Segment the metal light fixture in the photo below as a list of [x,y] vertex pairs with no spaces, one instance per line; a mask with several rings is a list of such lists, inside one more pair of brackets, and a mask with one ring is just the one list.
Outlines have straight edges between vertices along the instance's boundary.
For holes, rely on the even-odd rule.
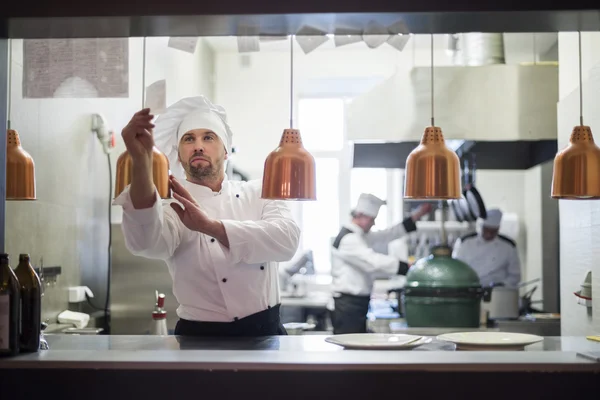
[[313,157],[303,146],[300,131],[293,128],[293,35],[290,35],[290,128],[284,130],[278,147],[268,155],[265,161],[261,197],[265,199],[294,200],[316,200],[316,181],[315,162]]
[[[169,182],[169,162],[167,156],[155,146],[153,148],[152,160],[153,182],[159,194],[162,199],[167,199],[171,198]],[[115,197],[118,197],[127,186],[131,183],[132,177],[132,158],[126,149],[119,157],[117,161],[117,165],[115,191]],[[142,83],[142,108],[145,108],[145,93],[146,89],[145,84],[146,44],[146,37],[143,38],[143,60]]]
[[551,198],[574,200],[600,199],[600,149],[595,143],[590,126],[585,126],[583,122],[582,68],[581,39],[581,32],[578,32],[579,48],[579,75],[580,125],[573,128],[569,143],[566,148],[556,154],[554,161]]
[[434,60],[433,33],[431,39],[431,126],[426,128],[420,143],[409,155],[406,160],[404,198],[418,200],[438,200],[457,199],[461,197],[460,173],[459,158],[455,152],[446,146],[441,128],[435,126],[434,119],[434,81],[433,76]]
[[36,200],[35,164],[33,159],[29,153],[22,148],[18,132],[11,128],[11,119],[12,87],[11,83],[12,57],[12,39],[9,39],[8,85],[7,136],[6,161],[6,200]]

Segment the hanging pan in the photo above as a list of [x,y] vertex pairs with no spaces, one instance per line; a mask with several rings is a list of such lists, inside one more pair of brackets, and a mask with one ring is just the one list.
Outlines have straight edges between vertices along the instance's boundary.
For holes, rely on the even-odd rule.
[[466,198],[464,193],[466,188],[471,182],[471,177],[469,171],[468,163],[465,159],[464,166],[462,175],[463,183],[463,192],[460,199],[456,200],[456,207],[459,209],[463,216],[464,221],[468,222],[472,222],[478,220],[472,213],[470,209]]
[[487,219],[487,212],[482,198],[475,186],[475,173],[476,169],[475,156],[476,155],[472,154],[470,168],[467,160],[465,160],[465,166],[467,170],[468,181],[464,188],[463,193],[465,199],[473,222],[478,218]]
[[[455,216],[458,222],[464,222],[469,221],[469,215],[465,213],[460,203],[462,201],[466,201],[461,193],[461,199],[456,199],[448,200],[448,204]],[[461,177],[461,188],[465,188],[464,173]]]

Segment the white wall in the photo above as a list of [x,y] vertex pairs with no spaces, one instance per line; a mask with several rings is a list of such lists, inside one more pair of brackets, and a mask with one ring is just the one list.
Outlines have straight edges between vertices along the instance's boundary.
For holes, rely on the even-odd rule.
[[[559,200],[560,216],[560,271],[562,335],[591,335],[600,333],[600,201],[577,201]],[[559,150],[567,145],[571,131],[579,122],[578,43],[578,33],[559,33],[560,99],[558,107],[558,134]],[[600,33],[585,32],[582,36],[584,123],[590,126],[595,136],[596,143],[600,142],[600,67]],[[577,304],[573,292],[579,290],[586,273],[592,270],[592,286],[593,308],[589,309]]]
[[[233,144],[237,147],[236,165],[253,178],[261,178],[264,159],[278,144],[284,128],[289,127],[290,87],[290,52],[265,52],[241,55],[236,52],[216,53],[215,58],[215,101],[226,108],[234,134]],[[325,50],[318,49],[306,56],[296,43],[294,47],[294,74],[295,106],[300,97],[322,97],[340,95],[357,95],[398,71],[409,71],[415,65],[430,65],[430,54],[428,50],[414,50],[410,41],[402,53],[387,45],[372,50],[362,47],[345,51],[344,47]],[[443,47],[443,37],[437,37],[436,65],[450,64],[450,60]],[[249,57],[250,66],[242,66],[241,57]],[[427,40],[421,37],[420,41]]]
[[[38,200],[34,202],[7,202],[6,217],[6,247],[14,263],[20,253],[30,253],[36,267],[43,256],[45,266],[62,266],[62,273],[55,288],[48,288],[43,299],[43,317],[52,319],[68,307],[66,287],[83,284],[90,286],[95,293],[96,306],[104,305],[107,266],[108,224],[108,206],[112,196],[109,192],[109,179],[113,182],[117,156],[125,149],[119,133],[133,114],[142,107],[142,39],[132,38],[129,42],[129,98],[98,98],[76,99],[68,98],[24,99],[21,94],[23,67],[22,40],[13,40],[11,126],[19,132],[23,146],[35,160]],[[160,79],[167,79],[167,105],[183,97],[202,93],[212,95],[212,52],[202,40],[195,54],[186,53],[167,47],[168,38],[149,38],[147,44],[146,85]],[[94,112],[103,114],[117,135],[117,147],[112,155],[113,176],[109,178],[107,159],[91,130],[91,116]],[[113,222],[120,222],[120,207],[113,207]]]

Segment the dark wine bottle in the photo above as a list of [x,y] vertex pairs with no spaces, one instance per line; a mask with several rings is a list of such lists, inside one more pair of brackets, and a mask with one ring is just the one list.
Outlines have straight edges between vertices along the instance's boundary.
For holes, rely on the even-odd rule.
[[16,356],[19,352],[20,346],[19,342],[20,322],[20,292],[18,280],[9,264],[9,258],[8,254],[2,253],[0,256],[0,356]]
[[27,254],[20,254],[19,259],[19,263],[14,272],[18,280],[20,288],[21,306],[21,319],[20,352],[34,352],[39,351],[41,327],[41,283],[37,274],[30,263],[30,256]]

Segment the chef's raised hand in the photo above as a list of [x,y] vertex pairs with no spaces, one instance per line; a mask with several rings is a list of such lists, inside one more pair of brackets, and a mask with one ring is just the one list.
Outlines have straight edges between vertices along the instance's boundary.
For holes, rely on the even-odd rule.
[[229,248],[229,244],[225,229],[221,221],[210,218],[200,207],[192,196],[178,180],[171,176],[170,180],[174,198],[182,204],[171,203],[170,205],[177,214],[182,222],[188,229],[206,234],[215,238],[225,246]]
[[152,129],[156,126],[151,122],[154,116],[150,112],[150,108],[146,108],[136,113],[122,131],[122,136],[127,149],[133,160],[136,161],[143,157],[151,157],[154,144],[152,133]]
[[412,214],[412,218],[415,222],[425,215],[432,211],[433,206],[429,203],[425,203],[421,205],[420,205],[416,211]]
[[178,215],[180,219],[187,228],[194,231],[204,232],[206,226],[210,222],[210,218],[206,214],[200,207],[191,195],[174,177],[170,177],[170,180],[174,198],[182,204],[171,203],[170,205]]

